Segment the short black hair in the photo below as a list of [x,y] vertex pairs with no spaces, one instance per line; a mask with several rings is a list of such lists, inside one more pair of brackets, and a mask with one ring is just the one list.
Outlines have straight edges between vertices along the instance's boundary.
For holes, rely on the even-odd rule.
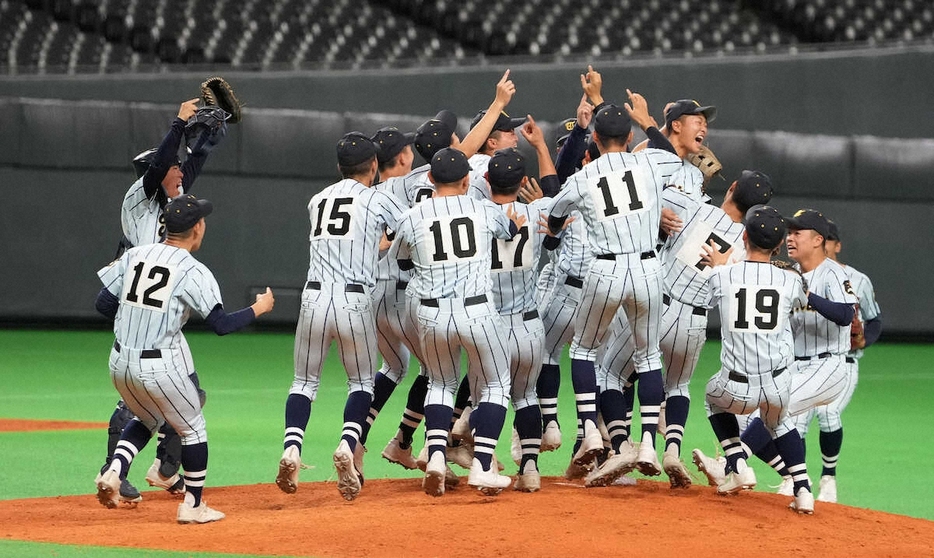
[[339,166],[339,170],[343,178],[350,178],[356,176],[364,175],[368,173],[373,161],[377,159],[374,154],[372,157],[365,161],[356,165],[346,166]]
[[500,195],[509,195],[516,194],[519,190],[522,184],[521,180],[513,185],[503,187],[494,185],[488,181],[489,186],[492,193]]

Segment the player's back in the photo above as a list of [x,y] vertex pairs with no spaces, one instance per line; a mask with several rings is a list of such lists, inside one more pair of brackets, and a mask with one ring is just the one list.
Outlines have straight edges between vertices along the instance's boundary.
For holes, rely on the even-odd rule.
[[537,271],[543,248],[544,233],[538,232],[540,228],[537,223],[540,218],[540,213],[546,210],[551,201],[549,198],[543,198],[530,204],[515,202],[509,204],[517,214],[526,218],[525,224],[519,228],[518,232],[512,239],[494,239],[492,245],[492,254],[491,267],[493,284],[492,289],[495,307],[502,314],[523,313],[537,308]]
[[807,302],[800,277],[794,273],[782,270],[766,262],[755,262],[743,261],[734,265],[719,267],[712,272],[710,279],[710,298],[707,306],[718,305],[721,318],[721,331],[722,343],[721,360],[723,368],[747,374],[767,373],[789,365],[794,359],[793,342],[789,320],[790,315],[794,309],[806,306]]
[[654,250],[661,216],[661,195],[668,178],[681,164],[681,159],[671,153],[656,149],[647,149],[637,153],[613,152],[604,154],[569,178],[562,191],[556,196],[552,214],[567,215],[571,206],[578,207],[587,226],[589,239],[595,254],[645,253]]
[[403,203],[393,197],[369,188],[354,179],[345,179],[326,188],[311,198],[308,207],[311,226],[310,235],[310,256],[307,280],[328,283],[351,283],[371,286],[375,284],[375,273],[380,239],[387,224],[391,227],[405,207]]
[[125,195],[121,208],[121,224],[124,234],[133,246],[140,246],[160,242],[165,234],[165,226],[163,212],[158,200],[158,194],[152,198],[147,198],[143,185],[145,175],[133,183]]
[[461,195],[428,198],[409,210],[400,221],[397,232],[409,245],[407,252],[414,265],[415,273],[408,287],[407,293],[417,298],[463,298],[489,293],[491,286],[491,245],[493,236],[507,236],[509,229],[509,220],[501,209],[491,202]]
[[212,273],[186,250],[160,243],[131,248],[118,260],[98,272],[105,286],[119,297],[120,303],[115,319],[114,330],[118,342],[125,347],[139,349],[169,348],[179,342],[180,333],[192,310],[205,318],[221,300],[219,288]]

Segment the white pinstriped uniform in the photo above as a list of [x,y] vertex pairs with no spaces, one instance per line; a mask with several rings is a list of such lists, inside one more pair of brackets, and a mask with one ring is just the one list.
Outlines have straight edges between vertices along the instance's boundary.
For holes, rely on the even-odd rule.
[[493,237],[510,238],[510,222],[503,210],[491,202],[463,196],[446,196],[424,200],[404,214],[396,229],[395,257],[412,260],[415,272],[407,287],[407,295],[420,302],[417,311],[419,335],[429,379],[429,389],[425,404],[453,407],[458,384],[462,349],[467,352],[472,398],[475,404],[490,403],[507,406],[510,386],[505,328],[492,300],[491,257]]
[[586,226],[581,218],[579,212],[574,212],[570,215],[576,218],[565,231],[560,246],[549,254],[551,261],[543,267],[538,284],[540,311],[545,330],[544,351],[544,360],[546,364],[556,365],[560,363],[563,347],[570,342],[574,334],[574,317],[580,300],[583,282],[593,260],[593,253],[587,238]]
[[[803,435],[807,431],[808,411],[818,406],[831,402],[845,392],[847,381],[847,371],[844,358],[850,347],[849,324],[843,327],[833,323],[811,309],[797,310],[792,316],[791,324],[795,342],[795,356],[798,360],[792,386],[792,400],[790,412],[795,415],[796,426]],[[850,286],[845,269],[839,264],[827,258],[813,270],[803,274],[811,292],[833,302],[855,304],[857,299]]]
[[[579,210],[587,227],[589,241],[596,257],[585,279],[582,296],[575,319],[575,334],[571,346],[572,358],[595,361],[596,351],[605,341],[608,327],[618,308],[623,307],[635,335],[637,371],[643,372],[662,368],[658,346],[661,309],[662,282],[659,262],[653,255],[660,219],[662,189],[673,171],[681,164],[681,159],[665,150],[647,149],[636,153],[610,153],[603,155],[569,178],[563,189],[556,197],[550,214],[557,217],[567,216],[574,207]],[[601,259],[599,255],[616,255],[611,259]]]
[[212,273],[186,250],[159,243],[131,248],[117,260],[97,273],[104,286],[121,301],[113,324],[116,342],[110,356],[111,376],[114,384],[127,406],[147,428],[154,432],[164,422],[169,423],[181,437],[184,446],[207,441],[205,425],[197,389],[188,376],[189,371],[180,365],[181,331],[193,310],[204,318],[222,302],[219,287]]
[[[405,193],[405,197],[401,198],[411,207],[432,195],[435,189],[434,184],[428,179],[428,173],[430,170],[430,164],[426,164],[412,170],[404,179],[401,188]],[[484,177],[481,174],[479,181],[475,179],[473,171],[471,171],[470,187],[467,195],[477,199],[489,199],[490,195],[489,188]]]
[[392,228],[405,208],[402,202],[391,196],[367,187],[353,179],[344,179],[326,188],[311,198],[308,207],[310,218],[310,259],[306,287],[303,292],[294,350],[295,376],[289,393],[306,395],[313,403],[317,394],[323,362],[332,341],[336,339],[341,360],[347,373],[349,392],[362,391],[372,394],[376,362],[377,342],[372,290],[376,282],[375,278],[379,241],[386,227]]
[[[134,247],[161,242],[165,236],[165,230],[164,213],[156,195],[151,198],[147,198],[143,186],[144,177],[140,177],[131,185],[124,198],[121,208],[121,224],[124,235]],[[177,365],[183,367],[189,375],[195,372],[195,368],[189,345],[183,334],[180,333],[179,349],[176,353],[178,359]]]
[[[846,381],[845,387],[841,394],[828,404],[817,407],[811,414],[816,414],[821,431],[831,432],[842,428],[841,415],[853,396],[858,382],[858,359],[863,355],[863,349],[849,351],[845,359]],[[850,266],[843,266],[852,288],[859,300],[859,311],[861,320],[865,323],[879,316],[881,312],[875,297],[874,291],[871,281],[866,275]],[[808,419],[805,427],[812,422]]]
[[491,192],[485,176],[488,170],[489,163],[491,159],[491,155],[480,153],[476,153],[469,158],[468,162],[471,168],[470,175],[470,195],[483,199],[491,199]]
[[[376,284],[373,290],[373,299],[375,304],[377,343],[379,352],[384,362],[378,371],[398,385],[407,373],[411,356],[413,353],[420,362],[421,353],[414,316],[414,309],[404,292],[412,272],[399,269],[397,258],[388,256],[389,250],[381,254],[377,262]],[[392,177],[372,188],[393,196],[400,200],[408,199],[405,187],[405,177]]]
[[710,276],[706,307],[719,306],[721,318],[721,370],[707,382],[706,395],[708,416],[722,412],[744,415],[759,409],[761,418],[774,437],[781,436],[795,427],[789,416],[794,362],[793,340],[790,323],[791,313],[807,306],[807,300],[800,277],[765,262],[744,262],[715,269]]
[[704,177],[700,169],[688,161],[683,160],[680,168],[673,172],[667,183],[667,187],[672,187],[688,196],[693,200],[700,202],[705,202],[711,199],[704,192]]
[[543,198],[530,204],[525,204],[517,201],[510,204],[517,214],[526,217],[526,222],[513,239],[495,239],[492,245],[492,292],[495,306],[509,328],[507,346],[510,356],[511,395],[515,410],[539,404],[535,387],[542,367],[544,327],[537,309],[538,296],[536,287],[538,263],[541,257],[545,234],[540,232],[537,223],[541,212],[545,211],[551,202],[551,198]]
[[706,338],[707,314],[702,310],[709,293],[708,279],[713,269],[701,263],[702,246],[713,240],[723,253],[733,246],[732,261],[741,261],[746,258],[742,237],[745,225],[733,221],[721,208],[696,201],[686,194],[668,187],[663,194],[665,205],[678,213],[684,223],[682,229],[670,236],[660,255],[664,277],[665,290],[671,302],[663,310],[660,345],[665,363],[665,391],[667,397],[680,396],[690,398],[689,385]]

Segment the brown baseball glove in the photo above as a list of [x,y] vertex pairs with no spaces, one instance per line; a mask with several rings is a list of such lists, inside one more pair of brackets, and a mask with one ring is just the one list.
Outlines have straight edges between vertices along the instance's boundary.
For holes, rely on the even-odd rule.
[[860,317],[859,304],[856,303],[854,316],[851,325],[850,340],[851,338],[851,350],[861,349],[865,347],[865,340],[863,323]]
[[699,168],[705,178],[705,181],[708,181],[722,170],[723,166],[714,153],[707,146],[702,145],[700,151],[697,153],[688,154],[687,158],[689,162]]
[[226,121],[229,123],[238,123],[241,119],[241,112],[242,104],[237,98],[230,84],[224,78],[215,76],[208,79],[201,84],[201,99],[205,106],[214,106],[219,107],[228,113],[231,117]]

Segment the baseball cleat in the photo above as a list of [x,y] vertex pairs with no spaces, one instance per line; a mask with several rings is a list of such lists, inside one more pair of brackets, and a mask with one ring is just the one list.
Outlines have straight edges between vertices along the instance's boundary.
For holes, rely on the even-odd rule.
[[465,469],[469,470],[472,464],[474,451],[472,446],[466,442],[462,442],[456,446],[448,446],[446,449],[446,454],[447,462],[455,464]]
[[226,517],[225,514],[206,505],[203,499],[199,506],[194,507],[186,502],[179,503],[177,514],[177,520],[179,524],[201,524],[211,522],[218,521]]
[[366,448],[362,443],[358,441],[354,451],[354,465],[361,487],[363,486],[365,481],[364,476],[363,459],[366,452]]
[[447,490],[453,489],[459,485],[460,479],[446,463],[445,468],[445,474],[444,483]]
[[636,466],[636,453],[634,447],[626,441],[621,445],[620,452],[615,452],[610,455],[603,464],[596,468],[585,477],[585,487],[603,487],[613,484],[620,477],[632,471]]
[[686,489],[690,487],[692,483],[690,475],[688,471],[678,456],[673,452],[666,451],[663,456],[663,469],[670,479],[670,488],[681,488]]
[[473,435],[469,423],[469,418],[473,409],[471,406],[467,406],[463,411],[461,415],[452,426],[450,434],[452,439],[466,441],[472,444],[473,440]]
[[438,497],[443,495],[446,487],[445,482],[446,473],[447,465],[446,467],[444,452],[440,451],[436,451],[428,461],[422,483],[423,490],[428,496]]
[[627,475],[623,475],[616,479],[612,484],[614,486],[633,486],[637,485],[637,480]]
[[97,488],[97,498],[102,505],[108,508],[112,509],[117,507],[119,500],[119,493],[121,482],[118,474],[113,470],[108,470],[102,474],[99,474],[95,480]]
[[516,465],[520,465],[522,457],[522,447],[520,438],[517,431],[514,427],[512,431],[510,453],[512,459]]
[[572,460],[574,464],[581,466],[591,463],[603,449],[603,440],[598,428],[593,421],[587,420],[584,424],[584,435],[580,447],[574,455]]
[[781,483],[777,487],[773,486],[770,488],[777,488],[776,493],[780,495],[787,496],[794,496],[794,483],[792,478],[789,474],[788,476],[783,476]]
[[119,498],[122,503],[129,504],[135,504],[141,502],[143,498],[138,489],[127,480],[123,479],[120,486],[119,493]]
[[562,440],[560,428],[557,421],[550,421],[545,427],[543,431],[542,440],[540,448],[540,452],[554,451],[560,448]]
[[349,446],[347,440],[341,440],[333,455],[333,461],[338,477],[337,486],[339,491],[345,500],[351,501],[355,499],[359,493],[361,486],[359,474],[354,465],[354,455]]
[[789,504],[789,508],[798,513],[810,515],[814,513],[814,498],[812,493],[802,486],[795,496],[793,501]]
[[656,476],[661,475],[662,467],[658,460],[657,452],[655,448],[651,443],[643,442],[640,445],[636,466],[640,473],[647,476]]
[[564,475],[567,480],[574,480],[583,478],[596,467],[596,459],[582,465],[577,464],[572,460],[566,470]]
[[301,462],[298,445],[291,445],[285,449],[279,463],[279,470],[275,481],[278,487],[284,492],[288,494],[294,494],[297,490],[298,479]]
[[541,476],[534,461],[529,460],[523,469],[519,474],[513,487],[516,491],[532,493],[541,489]]
[[819,493],[817,499],[818,502],[837,503],[837,490],[835,476],[829,475],[825,475],[820,478],[819,485]]
[[726,477],[725,470],[726,461],[724,457],[720,456],[713,458],[706,456],[699,448],[692,450],[692,460],[700,472],[704,473],[708,480],[709,485],[714,487],[718,486],[724,482]]
[[751,490],[756,486],[757,482],[754,470],[749,466],[744,459],[739,459],[736,466],[736,471],[728,474],[722,484],[718,485],[717,489],[717,493],[721,495],[732,494],[745,490]]
[[419,468],[413,455],[412,446],[404,449],[401,447],[401,443],[398,437],[393,437],[381,453],[381,456],[391,463],[398,464],[409,470],[413,470]]
[[145,479],[150,486],[161,488],[166,490],[173,494],[181,494],[185,492],[184,480],[177,472],[168,477],[163,476],[160,470],[161,466],[161,460],[156,458],[147,472]]
[[468,485],[475,487],[483,494],[489,496],[494,496],[499,494],[503,489],[508,487],[512,482],[511,477],[501,475],[492,465],[489,470],[484,470],[479,460],[474,458],[468,478]]
[[424,472],[426,468],[428,460],[428,447],[427,442],[422,448],[416,459],[416,467],[420,470]]

